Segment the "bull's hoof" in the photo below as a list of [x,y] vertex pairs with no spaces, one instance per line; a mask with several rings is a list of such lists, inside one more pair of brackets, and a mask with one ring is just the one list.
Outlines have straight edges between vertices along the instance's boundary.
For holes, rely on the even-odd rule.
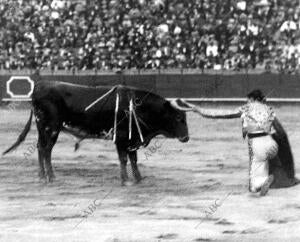
[[39,171],[38,176],[40,180],[45,180],[46,177],[45,174],[46,173],[40,172]]
[[38,180],[38,182],[42,184],[46,184],[47,182],[46,181],[46,177],[43,178],[39,177]]
[[145,178],[142,177],[139,177],[135,178],[135,183],[138,184]]
[[46,182],[48,183],[52,183],[54,181],[55,177],[54,175],[51,175],[46,177]]

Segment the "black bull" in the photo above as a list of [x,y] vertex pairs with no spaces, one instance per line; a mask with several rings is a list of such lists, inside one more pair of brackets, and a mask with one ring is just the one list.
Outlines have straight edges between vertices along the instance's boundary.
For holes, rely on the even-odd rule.
[[[2,154],[5,154],[14,149],[25,139],[27,134],[30,130],[32,116],[35,115],[38,132],[38,144],[39,176],[49,182],[53,180],[54,176],[51,163],[51,157],[52,149],[56,142],[60,131],[67,131],[84,138],[104,138],[111,137],[111,134],[115,134],[115,142],[120,162],[121,172],[121,180],[123,185],[128,179],[126,167],[128,158],[130,159],[133,175],[137,183],[141,180],[141,176],[137,166],[137,149],[141,146],[147,146],[153,137],[159,135],[163,135],[169,138],[177,138],[182,142],[187,142],[189,138],[185,112],[177,108],[170,102],[159,96],[152,93],[131,87],[117,86],[113,89],[101,86],[95,87],[91,87],[80,85],[76,85],[59,82],[38,82],[35,87],[32,96],[33,111],[31,111],[30,117],[23,131],[14,145],[13,145]],[[136,120],[131,119],[131,128],[129,126],[130,119],[129,106],[130,100],[133,100],[133,106],[136,116]],[[113,90],[100,101],[87,110],[85,108],[110,90]],[[118,110],[116,117],[116,96],[119,95]],[[131,129],[131,137],[129,139],[129,133]]]

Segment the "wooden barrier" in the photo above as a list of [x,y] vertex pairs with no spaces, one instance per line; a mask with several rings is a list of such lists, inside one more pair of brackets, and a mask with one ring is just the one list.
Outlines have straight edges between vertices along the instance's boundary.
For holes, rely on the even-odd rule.
[[65,74],[53,75],[49,74],[37,75],[33,74],[29,75],[20,74],[16,75],[10,74],[0,75],[0,100],[4,101],[17,100],[29,100],[25,98],[17,98],[11,95],[7,89],[7,83],[10,79],[11,92],[21,95],[28,93],[28,88],[29,84],[25,82],[27,81],[16,79],[21,76],[28,77],[35,82],[43,80],[54,81],[60,81],[94,86],[101,85],[110,86],[118,84],[134,86],[140,88],[154,92],[168,98],[185,98],[196,101],[205,99],[215,101],[227,101],[242,100],[248,92],[255,88],[259,88],[263,90],[266,95],[273,100],[281,100],[300,101],[300,80],[298,75],[294,75],[270,73],[271,74],[263,73],[242,73],[226,74],[217,72],[208,74],[204,73],[163,73],[123,74],[79,75]]

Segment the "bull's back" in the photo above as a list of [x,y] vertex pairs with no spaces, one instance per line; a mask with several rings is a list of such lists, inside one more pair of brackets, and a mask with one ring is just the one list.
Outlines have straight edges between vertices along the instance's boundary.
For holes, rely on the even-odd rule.
[[[116,91],[120,94],[119,105],[120,110],[128,109],[130,92],[140,96],[145,96],[146,92],[136,89],[132,87],[118,86],[115,92],[112,92],[103,99],[86,111],[86,107],[87,107],[96,100],[108,92],[113,87],[102,86],[92,87],[61,82],[45,82],[47,81],[36,84],[32,97],[34,107],[39,107],[47,109],[46,111],[51,109],[55,109],[56,115],[59,116],[62,121],[71,126],[75,126],[83,128],[92,132],[96,132],[100,130],[109,130],[114,122],[114,114],[116,103]],[[124,115],[124,112],[120,112],[119,115]]]
[[[94,87],[83,85],[74,84],[62,82],[52,81],[44,81],[36,84],[33,94],[33,101],[39,101],[46,100],[57,104],[58,105],[62,105],[71,110],[79,112],[84,112],[86,107],[88,106],[100,97],[105,94],[110,90],[111,90],[112,86],[98,86]],[[150,92],[141,90],[130,86],[126,86],[118,85],[118,91],[121,91],[123,94],[131,92],[141,101],[148,99],[154,99],[156,103],[159,99],[162,102],[163,98],[157,95]],[[101,106],[102,111],[104,109],[110,108],[115,105],[115,93],[111,93],[102,101],[96,104],[94,110]]]
[[[87,111],[85,110],[87,106],[111,89],[111,87],[91,87],[60,82],[40,82],[35,88],[32,96],[33,106],[38,109],[41,109],[46,112],[53,112],[49,115],[59,117],[60,120],[68,125],[82,128],[92,133],[102,129],[106,129],[110,127],[113,119],[114,94],[106,98],[105,103],[97,103],[94,107]],[[104,122],[103,117],[105,117],[107,122]]]
[[61,82],[41,82],[34,88],[33,99],[35,101],[41,101],[46,100],[53,103],[53,104],[62,105],[71,110],[84,111],[87,106],[109,90],[112,87],[92,87]]

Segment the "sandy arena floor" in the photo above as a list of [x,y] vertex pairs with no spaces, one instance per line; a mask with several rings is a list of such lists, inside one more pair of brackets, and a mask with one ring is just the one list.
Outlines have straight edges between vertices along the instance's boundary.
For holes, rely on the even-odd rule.
[[[135,241],[281,241],[300,241],[300,185],[286,189],[270,190],[266,197],[251,196],[247,190],[248,174],[248,152],[246,142],[241,139],[240,120],[220,121],[204,119],[195,114],[187,114],[191,140],[184,144],[176,140],[159,139],[160,148],[150,155],[146,155],[147,149],[139,149],[139,167],[144,179],[141,184],[127,187],[120,187],[119,164],[114,146],[111,141],[95,140],[84,141],[79,151],[74,152],[74,140],[70,135],[61,134],[53,152],[53,163],[56,179],[52,184],[45,184],[39,181],[37,174],[38,170],[37,154],[35,146],[37,136],[35,123],[25,142],[16,151],[0,159],[0,241],[64,241],[88,241],[124,242]],[[0,114],[0,148],[1,152],[15,141],[28,119],[30,111],[24,110],[9,111],[1,109]],[[299,120],[300,106],[283,106],[274,108],[289,134],[295,158],[298,177],[300,177],[300,124]],[[24,157],[24,151],[32,154],[27,161]],[[85,211],[90,212],[84,218]]]

